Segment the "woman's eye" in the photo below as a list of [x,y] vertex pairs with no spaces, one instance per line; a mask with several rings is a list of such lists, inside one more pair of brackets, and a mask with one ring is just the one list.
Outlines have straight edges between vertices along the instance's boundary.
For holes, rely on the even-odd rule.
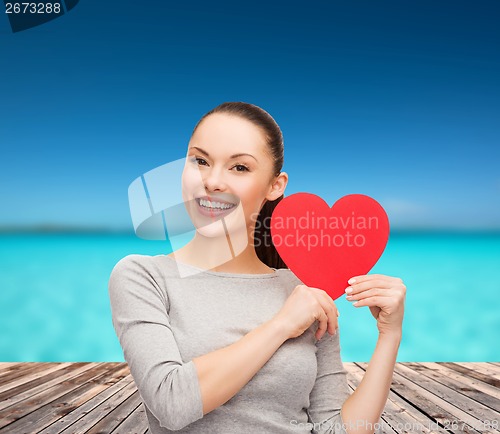
[[246,171],[250,170],[244,165],[236,165],[233,167],[238,168],[242,170],[239,170],[237,169],[238,172]]
[[[197,157],[192,157],[191,160],[193,163],[198,163],[198,165],[200,165],[200,162],[206,164],[206,161],[204,159]],[[201,164],[201,165],[205,165],[203,164]]]

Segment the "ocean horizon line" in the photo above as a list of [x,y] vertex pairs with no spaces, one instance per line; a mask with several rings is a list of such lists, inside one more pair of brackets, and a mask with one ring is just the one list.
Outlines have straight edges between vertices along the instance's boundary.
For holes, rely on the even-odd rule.
[[[132,228],[101,226],[68,225],[50,224],[38,224],[36,225],[0,225],[0,234],[85,234],[136,235]],[[500,227],[457,227],[425,226],[414,227],[404,226],[395,226],[390,229],[390,235],[405,234],[416,234],[421,233],[430,234],[434,233],[438,234],[483,234],[500,235]]]

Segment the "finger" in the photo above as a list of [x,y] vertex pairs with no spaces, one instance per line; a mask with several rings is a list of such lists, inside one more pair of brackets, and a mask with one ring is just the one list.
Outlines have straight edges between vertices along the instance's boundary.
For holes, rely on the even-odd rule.
[[349,284],[358,283],[371,280],[374,279],[384,279],[390,277],[385,275],[379,274],[367,274],[363,275],[359,275],[351,277],[348,281]]
[[327,330],[328,318],[325,312],[322,310],[318,319],[317,319],[319,322],[319,326],[316,332],[316,337],[319,341],[326,331]]
[[358,292],[356,293],[346,294],[346,300],[351,302],[374,296],[391,297],[396,297],[398,294],[398,290],[394,288],[372,288],[367,290]]
[[376,278],[372,278],[374,279],[367,280],[359,283],[355,283],[346,288],[345,291],[347,294],[351,295],[370,289],[377,287],[380,288],[384,288],[388,289],[393,287],[395,284],[388,279]]
[[324,290],[320,290],[316,288],[318,290],[312,293],[317,297],[318,302],[320,303],[328,317],[328,330],[330,334],[334,334],[338,326],[338,311],[336,306],[332,299]]
[[392,282],[394,285],[403,284],[403,280],[399,277],[389,276],[381,274],[368,274],[366,275],[362,275],[354,276],[349,279],[348,279],[347,283],[351,285],[356,283],[360,283],[373,280],[373,279],[377,279]]
[[310,287],[310,289],[321,297],[326,303],[330,305],[335,312],[336,312],[337,316],[341,316],[336,305],[334,301],[330,295],[325,291],[318,288]]
[[382,308],[386,307],[390,301],[391,301],[392,297],[380,296],[374,296],[370,297],[364,298],[361,300],[357,301],[352,305],[355,307],[372,306],[376,306]]
[[360,300],[364,298],[375,296],[385,296],[389,295],[388,290],[383,288],[373,288],[364,291],[348,294],[346,295],[346,299],[349,301],[355,301]]
[[338,317],[339,315],[337,307],[334,302],[332,298],[323,290],[318,288],[312,287],[307,287],[315,297],[318,302],[321,306],[325,312],[328,318],[328,323],[327,327],[328,331],[331,335],[335,334],[338,327]]

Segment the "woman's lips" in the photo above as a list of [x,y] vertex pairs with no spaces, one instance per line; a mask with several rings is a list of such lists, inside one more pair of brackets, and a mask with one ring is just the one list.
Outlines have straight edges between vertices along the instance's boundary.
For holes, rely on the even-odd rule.
[[232,206],[226,209],[206,207],[200,204],[200,198],[196,198],[198,199],[195,199],[197,210],[198,208],[199,213],[205,216],[210,217],[218,217],[226,215],[230,213],[237,206],[233,204],[232,205]]

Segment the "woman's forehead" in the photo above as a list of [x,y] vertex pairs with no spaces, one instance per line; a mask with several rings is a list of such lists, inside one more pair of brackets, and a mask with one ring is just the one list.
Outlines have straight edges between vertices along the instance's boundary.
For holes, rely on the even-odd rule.
[[204,119],[197,128],[190,141],[190,147],[197,147],[201,148],[209,153],[222,154],[248,153],[256,156],[265,154],[265,137],[261,129],[248,120],[234,116],[230,116],[219,114],[213,114]]

